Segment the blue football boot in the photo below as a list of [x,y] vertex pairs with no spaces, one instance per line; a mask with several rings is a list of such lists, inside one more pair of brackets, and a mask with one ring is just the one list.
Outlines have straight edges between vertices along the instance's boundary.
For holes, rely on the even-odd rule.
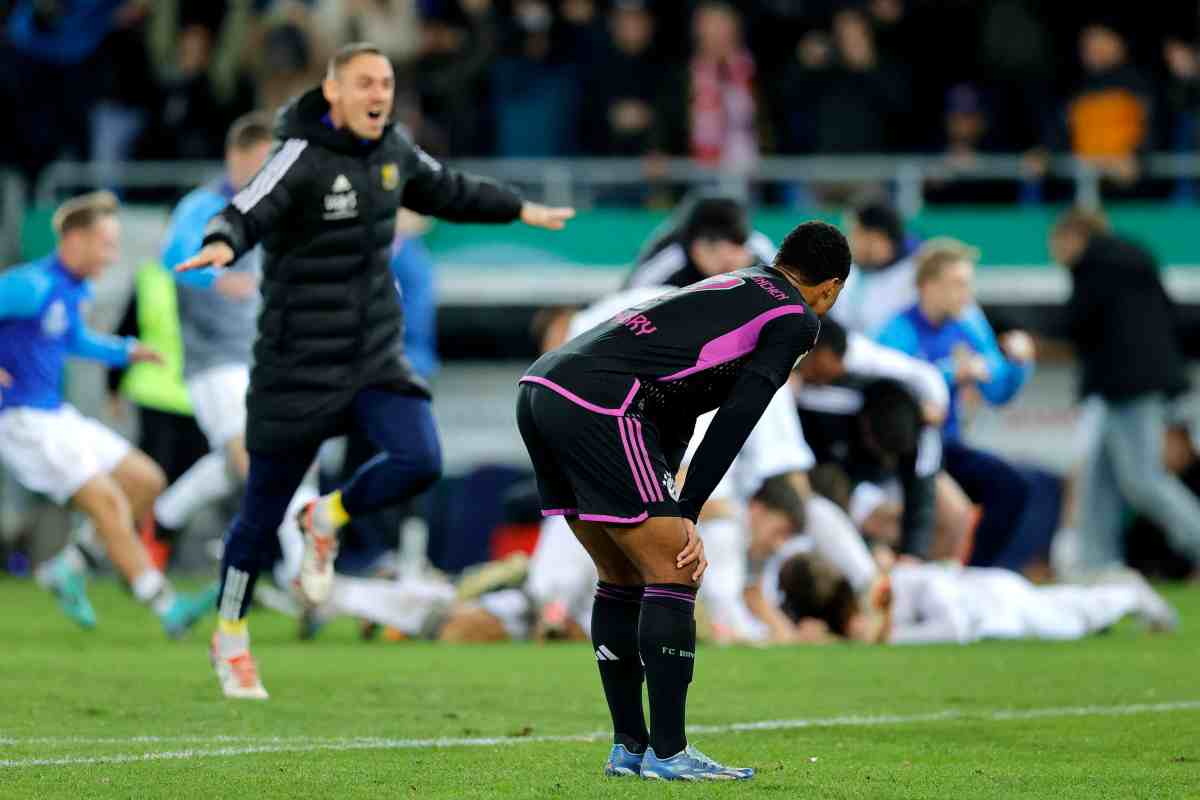
[[693,746],[688,745],[683,751],[669,758],[662,759],[657,756],[652,748],[648,748],[641,764],[641,776],[646,779],[664,780],[706,781],[711,780],[744,780],[752,778],[756,771],[752,768],[737,768],[725,767],[706,756]]
[[611,777],[636,776],[640,775],[643,755],[632,753],[622,744],[614,744],[608,760],[604,769],[604,775]]

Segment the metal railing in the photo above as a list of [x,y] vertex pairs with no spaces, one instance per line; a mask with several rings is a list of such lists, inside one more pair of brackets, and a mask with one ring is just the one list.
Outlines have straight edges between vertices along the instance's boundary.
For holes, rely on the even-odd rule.
[[[885,184],[893,190],[899,208],[907,216],[915,215],[924,205],[924,188],[931,179],[968,182],[1010,180],[1015,184],[1039,179],[1031,173],[1029,161],[1019,154],[979,156],[966,164],[952,163],[942,156],[914,155],[765,157],[747,169],[733,170],[707,166],[683,158],[657,159],[455,159],[451,165],[516,184],[548,203],[589,207],[611,190],[644,188],[649,185],[715,186],[736,194],[749,194],[763,184]],[[53,204],[71,191],[102,186],[117,189],[187,189],[220,174],[219,162],[189,161],[153,161],[110,163],[61,161],[51,165],[41,174],[34,196],[38,204]],[[1061,155],[1047,160],[1044,176],[1073,182],[1075,202],[1093,208],[1101,203],[1103,172],[1090,162]],[[1142,177],[1155,179],[1200,179],[1200,154],[1152,154],[1138,161]]]

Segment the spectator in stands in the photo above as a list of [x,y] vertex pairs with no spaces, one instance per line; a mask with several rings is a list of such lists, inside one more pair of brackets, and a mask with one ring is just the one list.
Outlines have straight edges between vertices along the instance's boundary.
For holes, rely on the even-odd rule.
[[299,3],[280,3],[272,7],[269,13],[257,21],[251,34],[251,53],[258,89],[257,108],[275,110],[322,78],[325,61],[314,36],[311,14],[307,7]]
[[[1010,203],[1018,198],[1020,185],[1011,180],[996,180],[962,179],[960,175],[977,170],[979,157],[989,152],[997,152],[992,131],[992,113],[978,87],[969,83],[959,83],[947,90],[944,116],[943,149],[944,160],[939,170],[932,174],[925,187],[925,200],[935,203],[980,203],[987,202]],[[1020,195],[1023,199],[1027,195],[1021,191]]]
[[507,48],[491,69],[493,111],[496,127],[496,154],[501,157],[558,157],[571,155],[575,149],[576,121],[580,101],[576,66],[570,59],[569,48],[564,47],[552,9],[546,0],[519,0],[514,6],[514,23],[508,33]]
[[833,43],[827,31],[817,29],[805,32],[795,45],[795,58],[785,64],[772,84],[776,90],[771,93],[773,118],[777,134],[777,149],[784,154],[811,154],[818,149],[818,116],[812,100],[824,93],[833,64]]
[[448,154],[463,156],[491,155],[494,147],[491,114],[490,88],[488,71],[498,48],[498,23],[490,0],[464,0],[459,7],[442,8],[424,18],[421,24],[421,49],[414,68],[413,80],[421,100],[423,115],[431,126],[440,130],[448,141]]
[[[1169,132],[1171,150],[1183,154],[1193,154],[1200,143],[1200,55],[1193,44],[1177,38],[1169,38],[1164,44],[1164,56],[1169,72],[1166,93],[1167,106],[1170,113]],[[1193,200],[1197,191],[1194,178],[1178,181],[1175,197],[1180,200]]]
[[898,212],[887,201],[868,198],[849,213],[849,240],[854,260],[841,297],[831,313],[833,318],[850,330],[873,337],[899,312],[910,307],[917,299],[914,264],[910,256],[903,222]]
[[313,16],[314,32],[321,37],[326,48],[332,50],[350,42],[369,40],[376,43],[398,69],[414,59],[420,50],[421,34],[418,3],[408,0],[321,0],[316,6]]
[[1126,504],[1162,526],[1173,548],[1194,560],[1200,557],[1200,501],[1174,476],[1165,471],[1162,455],[1167,398],[1186,387],[1185,366],[1174,326],[1175,308],[1161,281],[1155,257],[1138,245],[1111,233],[1104,217],[1100,213],[1076,209],[1064,213],[1050,233],[1051,256],[1072,271],[1073,290],[1066,308],[1065,333],[1081,362],[1080,397],[1095,399],[1103,414],[1094,446],[1088,454],[1082,477],[1078,533],[1083,539],[1074,564],[1055,565],[1067,572],[1099,571],[1122,565],[1121,516]]
[[919,301],[887,324],[877,339],[880,343],[922,359],[940,368],[952,396],[943,431],[943,468],[982,509],[970,562],[977,566],[1004,566],[1019,571],[1034,553],[1046,552],[1058,522],[1057,507],[1048,515],[1028,513],[1032,479],[1046,479],[1053,488],[1059,482],[1040,471],[1029,477],[1000,457],[971,447],[964,441],[960,416],[964,397],[980,395],[995,406],[1011,401],[1033,373],[1034,348],[1031,337],[1023,331],[1010,331],[999,343],[982,311],[974,302],[972,283],[978,251],[956,240],[944,238],[928,240],[914,256]]
[[71,3],[50,3],[20,0],[13,5],[7,20],[3,45],[0,49],[0,110],[6,123],[0,129],[0,163],[15,165],[26,177],[33,180],[43,167],[67,151],[80,158],[86,158],[91,110],[101,90],[109,64],[99,47],[107,35],[123,21],[120,11],[124,0],[94,0]]
[[834,17],[833,36],[836,52],[833,69],[822,82],[823,86],[816,100],[816,152],[845,154],[886,152],[899,143],[894,134],[898,117],[910,107],[912,100],[910,88],[901,66],[881,61],[869,21],[856,9],[844,9]]
[[701,164],[737,169],[749,168],[757,159],[760,151],[762,113],[759,108],[757,70],[754,56],[747,48],[743,34],[741,16],[732,4],[712,0],[697,5],[692,20],[694,50],[685,75],[674,92],[672,107],[665,111],[665,122],[675,124],[663,134],[667,151],[674,153],[687,153]]
[[588,99],[581,111],[580,143],[584,151],[590,155],[635,157],[648,154],[657,143],[655,128],[659,125],[657,104],[663,91],[664,68],[654,52],[655,21],[643,0],[617,0],[609,16],[610,39],[606,50],[597,61],[587,65],[584,80],[584,96]]
[[1153,145],[1152,134],[1153,93],[1150,83],[1140,70],[1129,61],[1127,41],[1116,29],[1105,23],[1095,22],[1086,26],[1080,34],[1079,53],[1085,75],[1082,84],[1066,104],[1066,122],[1070,151],[1076,156],[1087,159],[1122,186],[1132,185],[1140,175],[1136,156]]
[[234,119],[254,107],[254,88],[242,66],[242,55],[251,20],[246,5],[230,4],[228,11],[220,3],[201,7],[193,3],[157,3],[152,13],[150,42],[160,86],[160,95],[142,151],[145,156],[163,159],[216,159],[224,156],[226,132]]

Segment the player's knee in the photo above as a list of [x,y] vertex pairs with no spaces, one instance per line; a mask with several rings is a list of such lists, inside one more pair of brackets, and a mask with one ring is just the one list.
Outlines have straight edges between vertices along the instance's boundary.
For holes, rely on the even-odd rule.
[[92,489],[87,511],[101,524],[114,524],[126,521],[130,518],[131,512],[129,500],[119,486],[114,481],[105,481]]
[[156,463],[147,459],[141,482],[147,495],[153,498],[157,497],[167,488],[167,481],[165,473],[160,466]]

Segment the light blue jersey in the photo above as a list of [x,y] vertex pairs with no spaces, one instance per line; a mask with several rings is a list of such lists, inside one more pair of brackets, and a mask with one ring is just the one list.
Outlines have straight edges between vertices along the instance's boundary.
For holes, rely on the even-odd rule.
[[[184,378],[189,379],[202,372],[219,366],[251,364],[260,302],[259,294],[236,300],[222,296],[213,288],[219,271],[211,268],[179,273],[174,269],[178,264],[196,254],[201,248],[206,224],[227,205],[234,193],[228,181],[221,180],[200,187],[184,197],[173,212],[162,251],[162,265],[171,272],[177,284],[177,297],[184,356]],[[256,247],[232,264],[228,269],[259,274],[261,269],[261,249]]]
[[913,305],[886,325],[877,338],[880,343],[931,363],[939,368],[947,383],[951,398],[943,432],[948,439],[957,439],[960,435],[957,405],[957,388],[953,354],[956,347],[964,344],[985,359],[990,376],[989,381],[977,384],[984,398],[993,405],[1001,405],[1012,399],[1033,374],[1033,362],[1019,363],[1008,360],[999,348],[993,331],[981,309],[973,305],[959,318],[946,320],[936,325],[930,322],[921,311],[919,305]]
[[83,318],[84,308],[92,295],[87,281],[69,272],[54,253],[36,261],[18,266],[0,274],[0,367],[12,375],[13,385],[0,392],[0,410],[24,407],[52,410],[62,406],[62,374],[66,358],[72,355],[118,366],[126,365],[137,340],[100,334],[89,329]]

